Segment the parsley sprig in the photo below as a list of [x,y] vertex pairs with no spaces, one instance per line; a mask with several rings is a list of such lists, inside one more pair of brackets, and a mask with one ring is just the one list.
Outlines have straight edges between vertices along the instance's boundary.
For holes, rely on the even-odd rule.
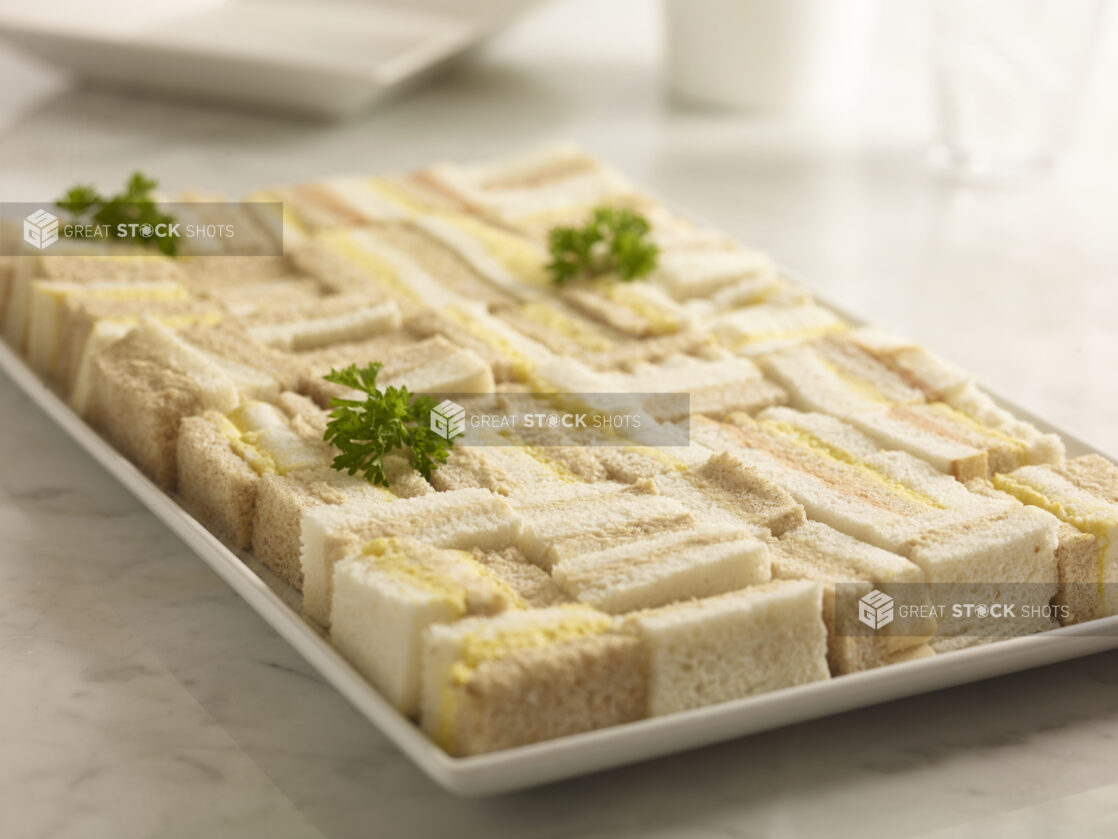
[[577,278],[594,278],[613,273],[622,280],[629,281],[648,275],[656,266],[660,249],[647,237],[651,229],[648,221],[642,216],[628,209],[598,207],[581,227],[556,227],[549,232],[549,242],[552,259],[548,266],[554,282],[560,285]]
[[136,236],[119,234],[118,225],[139,225],[150,224],[154,232],[159,224],[171,225],[174,221],[174,217],[160,210],[154,199],[153,192],[158,183],[138,171],[133,173],[120,193],[107,197],[103,196],[91,185],[76,185],[66,192],[56,203],[59,208],[68,212],[79,222],[87,222],[107,227],[111,237],[127,239],[147,247],[153,247],[167,255],[175,255],[178,242],[175,237],[167,235]]
[[332,468],[353,475],[360,473],[371,483],[389,486],[382,459],[387,453],[409,452],[412,466],[425,478],[429,478],[438,465],[446,462],[452,443],[429,428],[429,418],[436,401],[428,396],[411,394],[407,388],[390,386],[381,391],[376,385],[376,377],[384,365],[374,362],[361,369],[354,364],[340,370],[331,370],[324,380],[367,394],[363,400],[336,398],[331,399],[332,409],[323,439],[342,451],[333,459]]

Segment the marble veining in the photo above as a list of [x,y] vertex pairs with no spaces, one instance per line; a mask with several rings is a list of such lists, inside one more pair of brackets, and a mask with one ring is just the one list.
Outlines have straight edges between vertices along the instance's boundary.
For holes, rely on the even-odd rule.
[[[846,714],[489,801],[456,800],[437,788],[329,687],[209,569],[0,376],[0,837],[18,839],[69,837],[435,837],[751,837],[1108,837],[1118,834],[1118,651]],[[662,102],[654,65],[657,33],[647,4],[618,1],[591,36],[583,31],[593,0],[567,0],[528,18],[447,79],[354,122],[328,128],[79,88],[0,50],[0,194],[7,200],[45,200],[79,179],[114,184],[137,166],[160,176],[171,190],[189,186],[237,191],[345,171],[400,168],[447,156],[477,159],[557,137],[575,139],[674,199],[783,258],[820,290],[853,309],[928,342],[999,390],[1109,451],[1118,453],[1118,331],[1118,179],[1111,151],[1118,114],[1112,100],[1098,97],[1075,153],[1053,179],[1008,190],[960,190],[929,179],[921,160],[925,112],[905,84],[919,85],[919,52],[905,48],[911,10],[897,0],[883,59],[896,71],[874,88],[874,107],[857,123],[873,143],[840,126],[822,144],[815,129],[670,112]]]

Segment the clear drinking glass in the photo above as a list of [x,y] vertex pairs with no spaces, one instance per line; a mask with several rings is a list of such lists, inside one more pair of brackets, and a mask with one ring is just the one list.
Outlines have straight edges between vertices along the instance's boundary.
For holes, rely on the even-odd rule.
[[1102,16],[1103,0],[929,0],[933,24],[933,54],[938,130],[932,158],[951,173],[966,176],[1009,178],[1048,169],[1067,140],[1085,80],[1096,30]]

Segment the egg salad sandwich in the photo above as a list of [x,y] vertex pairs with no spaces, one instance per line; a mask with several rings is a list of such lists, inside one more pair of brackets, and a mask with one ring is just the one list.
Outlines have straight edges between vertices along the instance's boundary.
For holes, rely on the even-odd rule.
[[533,608],[545,608],[574,602],[572,598],[561,589],[552,576],[527,560],[522,551],[514,545],[499,549],[474,549],[470,552],[476,560],[491,571],[506,585],[512,589],[525,606]]
[[435,280],[443,289],[459,298],[471,300],[493,308],[510,305],[539,295],[539,287],[521,282],[472,235],[473,231],[455,223],[456,218],[435,215],[414,219],[373,223],[369,228],[379,242],[412,263],[416,268]]
[[[1051,586],[1053,595],[1056,587],[1055,522],[1013,504],[969,492],[961,483],[937,472],[933,467],[903,452],[878,450],[872,440],[842,421],[824,414],[803,414],[787,409],[772,409],[755,418],[735,414],[733,425],[702,419],[692,422],[693,433],[707,446],[727,448],[785,488],[803,506],[809,519],[819,521],[862,541],[899,554],[921,567],[928,582],[1004,581],[1033,582]],[[1048,602],[1041,585],[1033,593]]]
[[697,465],[665,470],[652,478],[660,493],[682,503],[697,515],[749,528],[775,538],[805,522],[804,508],[781,486],[731,452],[726,451],[711,455]]
[[502,496],[522,495],[543,488],[554,487],[580,482],[580,478],[560,462],[547,456],[540,448],[526,445],[513,445],[504,439],[494,439],[498,434],[471,433],[471,445],[457,445],[451,452],[447,461],[431,476],[431,483],[439,492],[469,488],[482,488]]
[[[469,617],[455,622],[432,624],[423,635],[420,695],[420,723],[431,738],[453,756],[475,755],[638,720],[645,716],[647,704],[646,662],[639,638],[620,629],[618,619],[585,606],[573,605],[539,609],[511,609],[491,617]],[[530,696],[530,712],[524,704]]]
[[403,713],[410,716],[418,714],[422,635],[429,626],[452,623],[468,616],[489,615],[525,605],[517,594],[468,552],[439,549],[411,538],[380,538],[363,545],[361,551],[339,562],[334,569],[330,633],[332,644]]
[[551,568],[551,574],[562,590],[576,600],[608,613],[616,614],[664,605],[677,601],[720,594],[767,581],[771,578],[769,551],[766,544],[746,529],[723,524],[700,524],[687,529],[634,537],[596,550],[566,554]]
[[705,300],[721,295],[724,300],[731,291],[739,301],[761,302],[780,287],[781,282],[775,262],[763,252],[742,246],[724,237],[694,228],[682,230],[676,225],[658,225],[653,218],[654,239],[660,249],[660,256],[649,280],[678,301]]
[[282,302],[268,309],[255,311],[247,328],[250,335],[264,345],[282,350],[300,351],[371,338],[400,327],[401,319],[399,308],[394,301],[372,302],[364,295],[341,295],[324,296],[312,304],[301,302],[291,305]]
[[29,308],[26,325],[26,349],[29,362],[39,375],[50,377],[55,373],[61,343],[64,338],[63,319],[67,304],[85,300],[157,302],[184,302],[189,300],[189,294],[181,284],[173,281],[144,282],[104,280],[94,282],[54,281],[38,280],[30,284]]
[[364,543],[380,537],[412,537],[441,548],[497,550],[514,545],[521,523],[506,501],[483,489],[464,489],[395,500],[386,504],[379,501],[316,506],[303,512],[301,523],[301,564],[305,613],[321,625],[329,627],[334,565]]
[[[752,414],[765,408],[786,403],[787,397],[782,388],[766,379],[749,359],[732,356],[714,359],[683,355],[673,355],[655,363],[645,362],[635,364],[628,371],[611,375],[613,392],[644,394],[664,393],[673,394],[671,399],[648,399],[644,406],[655,420],[674,422],[687,419],[692,412],[719,417],[738,411]],[[690,395],[686,403],[674,396],[681,393]]]
[[21,257],[16,260],[8,281],[9,288],[4,313],[3,334],[6,341],[19,352],[26,352],[28,332],[31,327],[33,297],[44,298],[48,312],[52,310],[49,290],[54,283],[61,283],[67,289],[82,285],[107,283],[111,286],[156,284],[165,296],[172,285],[180,289],[185,285],[185,273],[180,265],[172,258],[131,253],[119,249],[100,255],[60,255]]
[[143,319],[150,318],[171,329],[180,329],[196,324],[214,324],[226,317],[224,310],[210,302],[196,299],[178,300],[121,300],[83,297],[65,300],[60,315],[56,349],[51,352],[50,374],[62,393],[68,395],[75,410],[82,414],[89,398],[89,378],[91,361],[99,350],[124,336]]
[[[335,452],[323,439],[324,414],[304,397],[286,392],[274,403],[247,399],[227,414],[211,410],[182,420],[177,446],[178,492],[194,513],[210,527],[244,550],[252,546],[262,477],[272,475],[300,484],[311,484],[324,479],[342,493],[363,498],[397,497],[392,491],[333,471],[330,467]],[[417,473],[405,479],[398,469],[391,469],[390,487],[400,488],[417,481],[430,493],[431,489]],[[287,579],[289,562],[282,562],[272,568]],[[270,566],[275,566],[270,550],[257,557]]]
[[[743,355],[759,355],[788,347],[793,347],[824,335],[844,331],[847,327],[844,321],[828,309],[812,302],[786,304],[774,301],[720,311],[706,319],[704,324],[725,348],[732,352]],[[771,377],[776,384],[785,384],[779,377]]]
[[640,362],[656,363],[675,355],[692,355],[703,358],[716,356],[719,350],[710,335],[699,329],[685,326],[674,332],[635,338],[599,320],[590,317],[555,296],[526,302],[494,310],[493,316],[522,335],[533,340],[557,355],[575,358],[597,371],[627,371]]
[[517,544],[529,560],[550,574],[558,562],[568,561],[581,554],[599,551],[610,546],[649,536],[688,529],[699,520],[681,503],[656,493],[654,485],[647,483],[631,486],[607,482],[596,484],[572,484],[534,490],[509,498],[510,503],[520,523]]
[[568,146],[555,146],[512,159],[477,164],[439,163],[421,170],[406,181],[407,186],[430,203],[463,211],[541,242],[546,241],[548,231],[557,224],[580,222],[593,206],[605,203],[614,206],[637,207],[651,206],[654,202],[640,195],[620,173],[576,148]]
[[280,394],[277,381],[259,371],[201,350],[156,320],[146,319],[124,337],[99,351],[91,363],[90,390],[94,397],[87,409],[87,419],[102,431],[113,444],[137,463],[151,478],[165,488],[173,489],[177,480],[177,442],[181,419],[210,410],[225,414],[234,410],[244,398],[275,399]]
[[[769,354],[761,361],[766,373],[788,391],[793,407],[840,416],[885,446],[909,452],[962,481],[1012,469],[1023,464],[1056,461],[1064,455],[1061,442],[1053,435],[1043,433],[999,408],[971,382],[955,378],[949,368],[929,354],[899,355],[909,361],[907,367],[890,355],[891,366],[844,334]],[[929,394],[943,399],[928,400]]]
[[296,387],[324,407],[329,406],[331,397],[347,398],[351,396],[343,386],[324,381],[322,377],[332,369],[355,364],[362,366],[374,357],[383,365],[377,377],[378,387],[406,387],[414,393],[442,393],[446,394],[491,393],[495,387],[491,368],[480,356],[439,336],[421,340],[391,334],[365,342],[344,343],[297,355],[304,371]]

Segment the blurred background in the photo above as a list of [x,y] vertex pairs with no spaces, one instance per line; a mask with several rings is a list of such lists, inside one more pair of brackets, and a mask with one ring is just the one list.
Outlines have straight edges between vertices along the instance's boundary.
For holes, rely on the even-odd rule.
[[777,256],[820,294],[883,325],[920,338],[1024,404],[1109,450],[1118,452],[1118,408],[1108,374],[1118,363],[1118,236],[1118,20],[1108,0],[466,0],[427,0],[397,6],[365,0],[195,0],[14,3],[0,0],[0,192],[6,200],[44,201],[77,181],[111,188],[137,167],[159,179],[166,192],[193,187],[229,193],[337,174],[404,169],[442,158],[490,158],[560,140],[582,143],[661,195]]
[[582,143],[661,195],[777,256],[822,295],[862,315],[925,341],[1026,405],[1105,447],[1118,452],[1118,400],[1112,399],[1109,371],[1118,365],[1118,236],[1118,19],[1107,0],[556,0],[545,2],[427,0],[400,6],[353,0],[312,3],[272,0],[18,4],[2,0],[0,10],[0,193],[8,200],[43,201],[79,180],[111,188],[137,167],[159,179],[167,192],[193,187],[229,193],[334,174],[404,169],[438,159],[487,159],[562,139]]

